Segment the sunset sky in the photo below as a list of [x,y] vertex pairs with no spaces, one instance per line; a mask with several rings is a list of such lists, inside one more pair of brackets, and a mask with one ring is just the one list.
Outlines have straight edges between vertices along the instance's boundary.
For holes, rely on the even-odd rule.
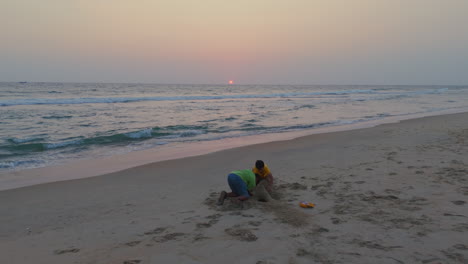
[[173,83],[226,83],[231,80],[238,84],[468,84],[468,1],[462,0],[204,0],[0,0],[0,81],[138,82]]

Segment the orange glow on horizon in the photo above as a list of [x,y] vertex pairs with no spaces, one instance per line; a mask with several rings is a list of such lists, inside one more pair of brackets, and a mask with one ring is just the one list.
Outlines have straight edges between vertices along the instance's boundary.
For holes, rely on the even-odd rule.
[[233,80],[228,80],[230,81],[227,83],[232,84],[234,83]]

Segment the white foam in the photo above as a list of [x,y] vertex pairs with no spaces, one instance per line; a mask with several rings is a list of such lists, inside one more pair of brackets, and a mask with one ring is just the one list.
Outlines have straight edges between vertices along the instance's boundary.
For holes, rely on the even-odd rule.
[[133,139],[146,138],[148,138],[152,136],[152,130],[153,129],[150,128],[146,129],[139,131],[127,133],[124,135],[126,136]]
[[42,138],[34,137],[30,137],[26,138],[11,138],[11,141],[17,144],[27,143],[28,142],[35,141],[40,139]]
[[84,141],[82,140],[73,140],[69,141],[54,143],[48,143],[44,144],[44,147],[47,149],[54,149],[68,146],[73,145],[78,145],[82,143]]
[[205,133],[204,131],[198,130],[187,130],[189,131],[185,131],[181,133],[180,132],[180,137],[190,137],[200,135]]

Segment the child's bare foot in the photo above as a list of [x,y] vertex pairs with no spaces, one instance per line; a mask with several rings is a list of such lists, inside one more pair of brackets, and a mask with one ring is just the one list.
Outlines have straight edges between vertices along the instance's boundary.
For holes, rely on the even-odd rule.
[[228,194],[224,191],[223,190],[220,194],[219,199],[218,197],[217,205],[223,205],[225,199],[227,195]]

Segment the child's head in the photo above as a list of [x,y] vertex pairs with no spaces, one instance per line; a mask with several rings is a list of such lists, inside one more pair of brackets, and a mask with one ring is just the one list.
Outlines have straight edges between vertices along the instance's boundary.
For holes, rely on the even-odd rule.
[[264,166],[265,166],[263,161],[261,160],[257,160],[255,164],[255,167],[260,170],[264,168]]

